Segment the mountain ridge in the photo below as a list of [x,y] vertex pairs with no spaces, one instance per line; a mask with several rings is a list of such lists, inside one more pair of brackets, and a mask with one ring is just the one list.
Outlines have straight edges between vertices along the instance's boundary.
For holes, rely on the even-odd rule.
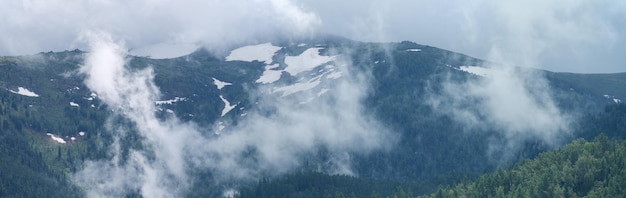
[[[193,122],[206,129],[204,136],[215,138],[245,123],[244,119],[255,114],[274,115],[282,107],[274,105],[258,107],[258,102],[283,101],[298,108],[311,98],[310,105],[336,104],[344,95],[332,90],[341,82],[346,82],[349,88],[366,88],[355,93],[364,95],[342,104],[363,103],[364,110],[354,111],[372,115],[401,139],[396,147],[386,151],[373,150],[369,153],[349,153],[352,172],[367,178],[401,180],[426,180],[457,172],[469,175],[477,175],[495,169],[499,165],[485,162],[491,160],[486,155],[488,140],[502,138],[497,128],[467,128],[450,115],[443,114],[423,101],[439,90],[439,83],[451,81],[462,83],[486,78],[463,70],[461,66],[475,65],[480,66],[484,61],[452,52],[410,42],[388,43],[364,43],[337,38],[337,40],[325,40],[320,47],[317,42],[294,42],[275,51],[270,59],[246,61],[237,60],[225,61],[225,57],[216,57],[205,50],[198,50],[188,55],[170,59],[154,59],[143,57],[125,57],[131,72],[150,67],[154,70],[154,83],[160,90],[161,98],[153,103],[159,108],[158,117],[163,120],[173,115],[185,122]],[[34,158],[43,159],[54,169],[65,170],[70,173],[80,169],[84,160],[99,160],[112,158],[107,151],[114,138],[103,126],[110,121],[111,111],[83,82],[85,76],[74,73],[84,62],[86,51],[74,51],[40,53],[36,55],[0,58],[0,81],[2,101],[4,127],[12,131],[32,130],[32,135],[21,136],[33,147],[33,151],[47,154]],[[542,71],[554,92],[555,101],[565,111],[588,113],[600,112],[604,106],[624,97],[617,87],[625,87],[626,82],[620,81],[589,83],[599,81],[604,75],[579,75]],[[338,156],[323,145],[308,154],[297,156],[308,162],[299,169],[325,172],[333,168],[332,160]],[[521,149],[515,152],[514,160],[533,156],[551,147],[531,136]],[[321,61],[302,70],[292,70],[285,59],[302,55]],[[191,188],[200,194],[217,195],[220,188],[212,181],[198,180]],[[142,149],[142,136],[134,133],[131,126],[131,131],[122,141],[123,150]],[[48,139],[47,132],[65,139],[67,144],[32,142],[32,138],[43,140]],[[270,83],[257,82],[266,71],[280,72],[278,79]],[[13,93],[35,93],[38,98]],[[341,55],[341,60],[324,58]],[[270,92],[254,92],[263,87]],[[202,173],[212,179],[212,173]],[[199,190],[207,186],[213,186],[208,190]],[[345,61],[345,69],[338,61]],[[359,79],[368,79],[362,85]],[[85,132],[85,136],[79,136],[78,132]],[[612,74],[618,78],[623,74]],[[252,148],[250,156],[256,152]]]

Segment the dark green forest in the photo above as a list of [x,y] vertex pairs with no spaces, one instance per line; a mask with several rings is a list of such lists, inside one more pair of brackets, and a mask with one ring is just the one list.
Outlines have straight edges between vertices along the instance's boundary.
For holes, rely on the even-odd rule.
[[[264,179],[259,181],[255,187],[246,189],[241,191],[240,197],[350,197],[354,195],[358,197],[414,197],[431,192],[435,193],[423,197],[586,197],[621,197],[626,196],[626,142],[622,137],[626,132],[626,104],[609,105],[604,112],[595,116],[589,116],[579,130],[584,131],[605,131],[607,135],[603,133],[590,140],[578,139],[556,150],[542,153],[533,159],[523,159],[516,163],[498,169],[494,172],[476,178],[470,177],[463,173],[453,174],[446,178],[441,178],[430,180],[409,180],[399,181],[377,180],[347,176],[331,176],[318,173],[304,172],[273,179]],[[615,122],[598,122],[598,120],[607,120]]]
[[428,197],[622,197],[626,196],[626,171],[624,167],[626,163],[626,141],[610,140],[606,135],[601,135],[591,142],[580,139],[554,151],[543,153],[533,160],[523,160],[512,167],[504,169],[482,176],[475,181],[469,182],[463,182],[454,186],[439,189]]
[[[450,187],[441,187],[431,194],[417,197],[621,197],[626,196],[626,191],[624,187],[626,180],[626,173],[624,167],[626,160],[626,141],[610,140],[606,135],[601,135],[591,142],[581,139],[575,141],[559,149],[541,154],[533,160],[524,159],[516,164],[482,176],[474,181],[466,180]],[[424,183],[377,181],[346,176],[330,176],[317,173],[300,173],[272,180],[266,179],[260,180],[255,188],[241,191],[240,197],[416,197],[412,190],[428,184]]]

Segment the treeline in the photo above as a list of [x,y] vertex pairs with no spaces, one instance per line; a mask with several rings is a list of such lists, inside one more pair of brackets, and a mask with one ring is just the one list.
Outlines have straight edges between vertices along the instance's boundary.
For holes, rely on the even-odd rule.
[[403,197],[414,197],[416,194],[410,189],[418,188],[425,184],[413,182],[403,182],[384,180],[378,180],[342,175],[328,175],[316,172],[302,172],[272,179],[268,178],[261,179],[254,187],[242,189],[234,196],[238,198],[267,197],[273,197],[277,198],[286,197],[314,198],[325,197],[335,198],[344,197],[383,197],[383,195],[403,195]]
[[[443,197],[588,197],[626,197],[626,145],[626,141],[620,140],[612,140],[604,135],[600,135],[591,143],[583,139],[579,139],[559,149],[541,154],[533,160],[524,159],[515,165],[484,175],[473,181],[467,180],[453,186],[440,188],[431,194],[418,196],[438,198]],[[415,197],[419,195],[412,190],[428,186],[428,182],[403,182],[378,180],[339,175],[332,176],[313,172],[303,172],[272,179],[265,178],[259,181],[254,187],[242,189],[235,197],[241,198],[252,197],[334,197]]]

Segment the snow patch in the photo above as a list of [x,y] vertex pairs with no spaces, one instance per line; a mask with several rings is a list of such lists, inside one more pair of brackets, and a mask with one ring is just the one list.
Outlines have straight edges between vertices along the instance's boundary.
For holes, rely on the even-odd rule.
[[285,70],[292,75],[296,75],[302,72],[310,70],[318,66],[335,60],[336,56],[321,56],[318,51],[324,48],[315,47],[317,48],[310,48],[306,50],[301,54],[297,56],[286,56],[284,61],[287,66]]
[[341,72],[337,71],[333,72],[327,75],[326,78],[329,79],[337,79],[341,77],[342,76]]
[[233,198],[239,195],[239,192],[233,189],[230,189],[223,192],[223,197],[226,198]]
[[21,95],[31,97],[39,97],[39,95],[27,89],[22,87],[18,87],[18,91],[9,90],[10,92]]
[[80,105],[74,102],[70,102],[70,104],[69,102],[70,106],[75,107],[79,107]]
[[85,132],[82,132],[82,131],[78,133],[80,136],[84,136],[85,134]]
[[263,43],[265,44],[254,45],[241,47],[231,51],[231,53],[224,59],[227,61],[246,61],[251,62],[256,60],[268,64],[272,63],[272,58],[276,52],[283,48],[275,46],[270,43]]
[[233,105],[231,105],[229,101],[225,99],[221,94],[220,96],[221,100],[223,101],[225,105],[223,110],[222,111],[221,116],[223,117],[225,115],[237,106],[237,104]]
[[283,93],[282,97],[284,97],[295,93],[312,89],[318,86],[321,82],[319,78],[313,80],[303,83],[296,83],[288,86],[277,88],[272,92],[281,92]]
[[155,104],[158,105],[162,105],[166,104],[170,105],[174,103],[182,101],[186,101],[187,99],[188,98],[175,97],[174,99],[159,101],[155,101]]
[[615,96],[607,95],[609,94],[604,94],[603,96],[608,99],[610,99],[615,103],[620,103],[622,102],[621,99],[615,98]]
[[63,138],[56,136],[55,135],[50,133],[46,133],[47,136],[50,136],[52,140],[58,142],[56,143],[65,144],[67,143]]
[[275,82],[279,80],[281,76],[283,71],[281,70],[271,70],[280,66],[277,64],[272,64],[274,65],[269,65],[265,66],[265,70],[261,76],[255,81],[258,83],[266,84]]
[[460,70],[476,75],[485,77],[490,75],[494,73],[493,72],[491,69],[483,67],[475,66],[459,66],[459,70]]
[[410,52],[418,52],[422,50],[420,49],[408,49],[405,51]]
[[230,85],[232,85],[232,83],[228,83],[228,82],[221,81],[215,78],[212,78],[214,82],[214,83],[220,91],[223,87]]

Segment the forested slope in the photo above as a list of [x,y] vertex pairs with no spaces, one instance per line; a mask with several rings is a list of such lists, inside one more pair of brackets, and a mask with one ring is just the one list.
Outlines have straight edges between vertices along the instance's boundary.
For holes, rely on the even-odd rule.
[[[279,178],[260,180],[253,188],[246,188],[241,191],[240,197],[301,197],[305,195],[312,197],[349,197],[353,194],[357,197],[410,197],[435,191],[432,195],[421,195],[427,197],[581,197],[585,196],[596,197],[621,197],[626,196],[624,189],[626,185],[626,143],[623,139],[626,134],[626,104],[614,104],[606,107],[604,112],[596,115],[590,115],[581,120],[576,132],[590,137],[590,140],[578,139],[559,149],[543,153],[534,159],[525,159],[508,167],[503,167],[495,172],[484,175],[475,179],[466,176],[465,172],[455,172],[433,179],[421,181],[397,181],[379,180],[346,176],[332,176],[308,172],[298,173]],[[438,190],[436,184],[448,184],[458,182],[448,187],[442,186]]]
[[464,182],[453,187],[440,189],[429,197],[622,197],[626,196],[626,147],[626,141],[609,140],[606,136],[602,135],[591,142],[581,139],[575,141],[557,150],[541,154],[535,160],[524,160],[510,168],[485,175],[473,182]]

